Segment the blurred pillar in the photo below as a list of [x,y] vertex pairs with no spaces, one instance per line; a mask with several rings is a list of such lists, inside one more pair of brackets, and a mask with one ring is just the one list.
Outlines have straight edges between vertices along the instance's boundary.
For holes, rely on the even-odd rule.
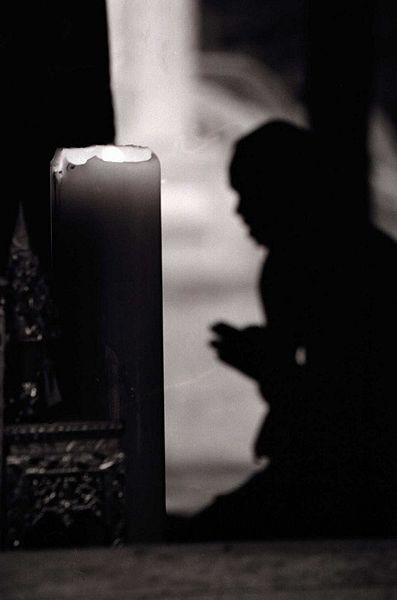
[[[368,123],[373,81],[373,37],[374,1],[346,3],[340,0],[325,4],[307,0],[307,36],[308,66],[306,91],[310,121],[318,142],[317,172],[321,174],[318,185],[319,235],[318,243],[323,252],[324,260],[322,279],[326,295],[323,320],[329,323],[321,323],[335,343],[334,349],[331,344],[328,353],[329,361],[333,352],[339,354],[343,339],[346,362],[359,371],[360,352],[364,351],[368,326],[368,287],[367,274],[369,261],[367,237],[369,229],[370,205],[368,177],[369,165],[367,145]],[[358,353],[354,360],[353,353]]]
[[307,40],[308,60],[307,87],[306,89],[310,121],[322,147],[322,158],[326,163],[332,178],[332,200],[340,225],[344,222],[355,227],[368,221],[369,213],[367,136],[368,128],[368,116],[372,92],[373,76],[373,37],[374,1],[348,3],[338,0],[326,4],[308,0],[307,4],[308,22]]
[[371,372],[371,337],[374,331],[371,280],[372,266],[368,175],[369,165],[367,146],[368,121],[373,81],[373,2],[342,2],[322,3],[308,0],[308,51],[307,98],[310,121],[318,143],[317,161],[314,176],[318,175],[318,231],[312,260],[317,266],[316,281],[312,291],[315,322],[312,333],[315,364],[313,372],[318,378],[317,396],[323,421],[327,422],[322,441],[326,458],[324,479],[343,510],[353,501],[356,511],[356,526],[362,520],[360,531],[367,531],[370,512],[369,490],[373,487],[370,473],[371,445],[374,438],[370,418],[373,399]]
[[112,75],[117,121],[118,143],[131,143],[149,145],[157,149],[182,140],[192,128],[192,84],[194,73],[194,54],[196,39],[196,0],[115,0],[108,3],[110,29],[110,40],[113,58]]

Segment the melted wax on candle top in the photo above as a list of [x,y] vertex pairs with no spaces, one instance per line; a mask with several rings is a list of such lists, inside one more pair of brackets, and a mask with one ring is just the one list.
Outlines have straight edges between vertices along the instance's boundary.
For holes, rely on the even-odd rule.
[[96,145],[84,148],[65,148],[57,151],[51,165],[55,171],[62,171],[62,167],[65,163],[75,165],[83,165],[89,160],[95,157],[105,162],[115,162],[119,163],[126,162],[141,162],[150,160],[152,156],[151,150],[147,147],[133,146]]

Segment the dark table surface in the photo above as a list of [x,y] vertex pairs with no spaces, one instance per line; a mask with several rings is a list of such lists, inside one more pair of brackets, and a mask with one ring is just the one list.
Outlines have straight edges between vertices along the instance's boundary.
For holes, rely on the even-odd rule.
[[206,599],[325,600],[397,600],[397,540],[333,540],[329,541],[292,541],[255,543],[180,545],[145,545],[115,548],[102,548],[41,551],[17,551],[0,554],[0,597],[4,600],[65,600],[81,598],[85,600],[172,599]]

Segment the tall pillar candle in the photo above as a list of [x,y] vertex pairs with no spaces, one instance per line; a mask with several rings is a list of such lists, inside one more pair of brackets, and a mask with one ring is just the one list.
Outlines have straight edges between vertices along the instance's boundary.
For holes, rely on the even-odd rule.
[[94,146],[89,148],[58,150],[51,164],[53,285],[58,307],[61,333],[57,359],[57,371],[62,398],[64,418],[76,420],[122,420],[125,427],[124,442],[127,468],[128,540],[160,539],[164,513],[164,445],[161,242],[160,199],[160,167],[158,159],[148,148],[129,146]]

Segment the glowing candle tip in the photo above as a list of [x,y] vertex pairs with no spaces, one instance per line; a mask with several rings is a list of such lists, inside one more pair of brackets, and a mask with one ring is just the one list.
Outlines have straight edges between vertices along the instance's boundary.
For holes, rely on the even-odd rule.
[[146,147],[136,146],[131,145],[127,146],[99,145],[82,148],[68,148],[60,149],[56,154],[51,164],[56,171],[61,171],[62,167],[65,163],[75,165],[83,165],[89,160],[95,157],[105,162],[125,163],[147,161],[151,159],[152,153],[150,149]]

